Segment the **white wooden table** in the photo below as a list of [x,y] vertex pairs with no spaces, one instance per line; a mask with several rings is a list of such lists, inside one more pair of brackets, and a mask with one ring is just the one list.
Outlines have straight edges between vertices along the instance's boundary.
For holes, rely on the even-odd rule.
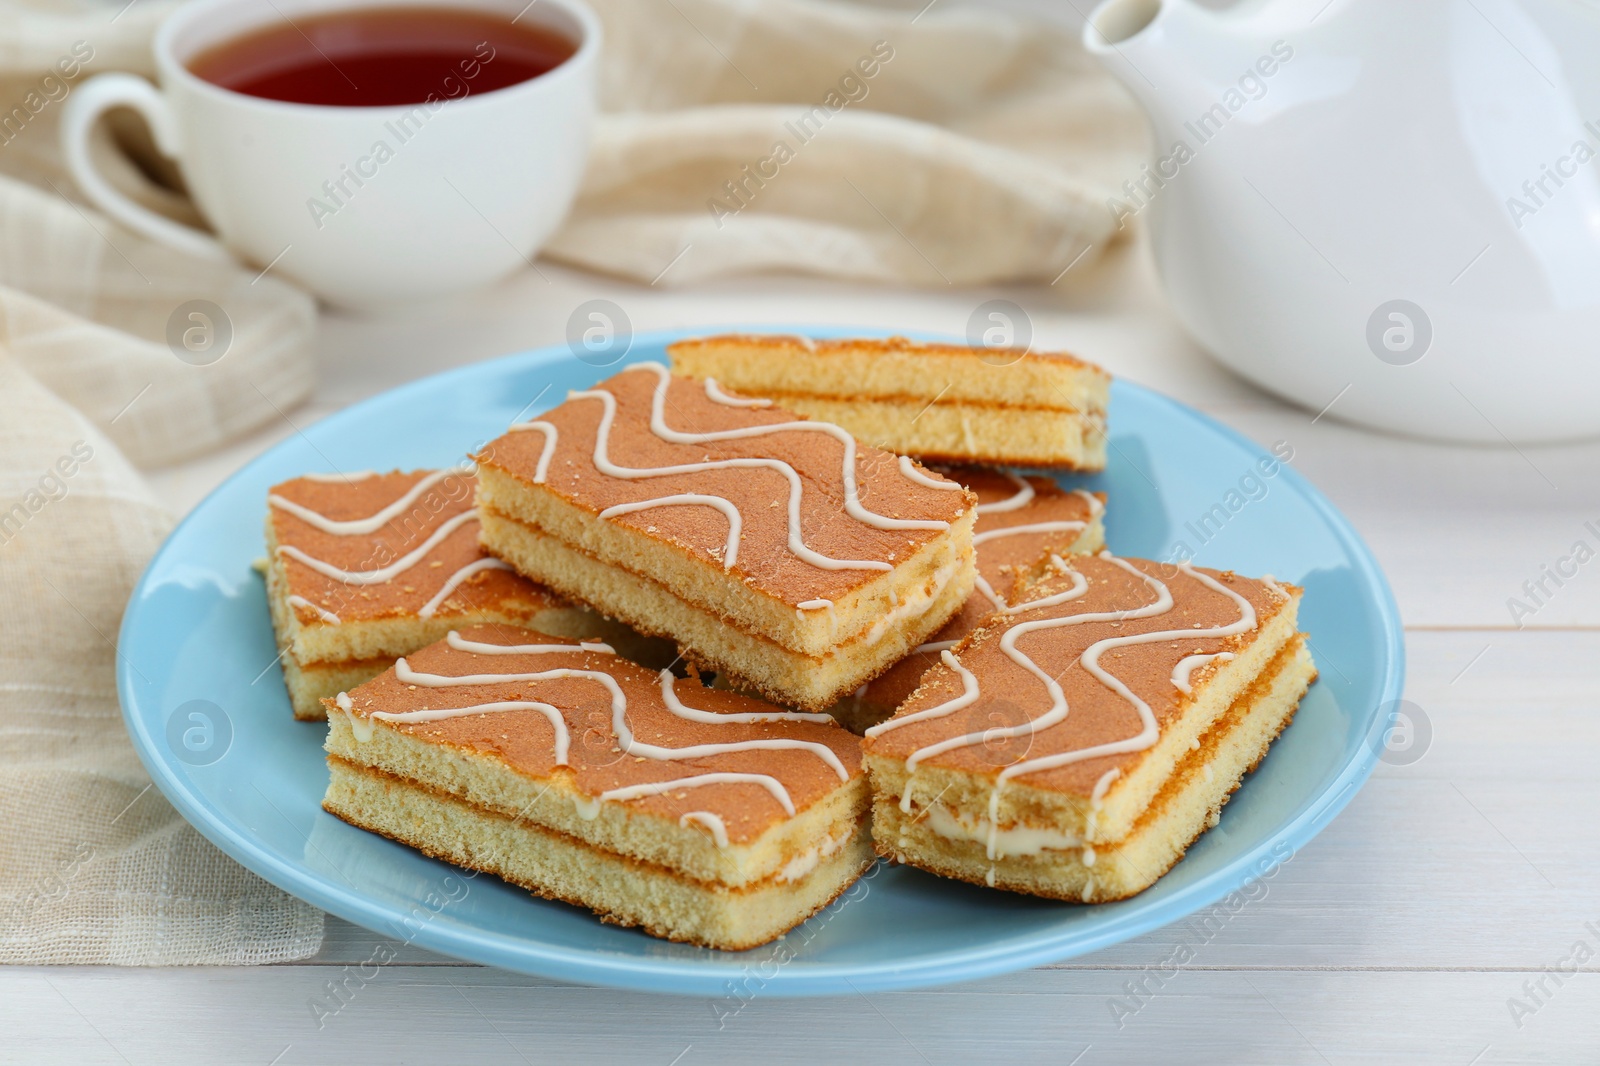
[[[1077,288],[903,292],[792,279],[747,280],[678,294],[636,287],[546,265],[470,298],[374,320],[328,315],[321,330],[322,380],[314,404],[289,415],[301,427],[346,404],[429,372],[563,339],[570,310],[597,295],[624,306],[637,330],[742,323],[830,323],[964,332],[970,311],[986,298],[1012,298],[1031,313],[1037,344],[1067,348],[1203,409],[1261,442],[1291,441],[1297,466],[1355,522],[1389,573],[1407,625],[1409,698],[1426,712],[1434,735],[1423,759],[1407,766],[1383,763],[1349,807],[1179,972],[1152,978],[1175,941],[1162,931],[1072,962],[971,984],[918,992],[793,1001],[757,999],[719,1030],[708,1001],[584,988],[467,965],[406,946],[319,1031],[308,1002],[373,954],[380,937],[330,917],[324,950],[306,963],[251,969],[0,968],[0,1061],[297,1063],[628,1060],[657,1064],[763,1060],[894,1062],[1210,1063],[1600,1063],[1600,958],[1564,973],[1600,946],[1600,560],[1582,569],[1519,631],[1506,601],[1580,538],[1600,547],[1583,523],[1600,517],[1600,443],[1515,450],[1441,446],[1370,434],[1277,402],[1225,373],[1196,351],[1165,308],[1142,249],[1131,247],[1084,271]],[[285,422],[218,455],[154,475],[157,490],[181,513],[244,461],[294,430]],[[1144,982],[1140,1010],[1116,1025],[1110,1001],[1128,1002],[1130,982]]]

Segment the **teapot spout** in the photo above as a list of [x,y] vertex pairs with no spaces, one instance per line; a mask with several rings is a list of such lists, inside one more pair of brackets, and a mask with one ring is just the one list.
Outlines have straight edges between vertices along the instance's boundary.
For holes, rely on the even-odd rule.
[[1186,119],[1214,103],[1217,89],[1210,66],[1217,61],[1221,40],[1233,36],[1226,20],[1188,0],[1105,0],[1090,13],[1082,32],[1083,47],[1137,99],[1149,116],[1159,141],[1165,141]]

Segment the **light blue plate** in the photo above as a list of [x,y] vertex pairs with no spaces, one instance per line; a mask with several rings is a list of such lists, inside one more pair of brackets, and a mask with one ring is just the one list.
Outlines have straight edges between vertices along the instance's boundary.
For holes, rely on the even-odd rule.
[[[343,411],[264,454],[216,490],[172,533],[134,592],[120,635],[119,687],[128,729],[156,784],[193,825],[240,863],[305,901],[373,930],[457,957],[549,977],[645,990],[724,996],[730,1011],[752,996],[849,993],[962,981],[1080,955],[1171,923],[1239,889],[1310,840],[1350,800],[1373,766],[1404,671],[1401,624],[1385,579],[1363,542],[1331,505],[1290,467],[1270,479],[1248,480],[1264,449],[1184,406],[1125,381],[1114,385],[1108,472],[1074,482],[1109,492],[1108,544],[1120,554],[1166,559],[1181,540],[1201,564],[1275,576],[1306,587],[1302,616],[1322,672],[1292,724],[1211,829],[1157,885],[1131,900],[1094,907],[1057,903],[994,892],[884,865],[834,905],[774,944],[742,954],[672,944],[601,923],[579,908],[537,899],[487,876],[465,879],[458,870],[333,818],[319,808],[327,780],[321,724],[293,722],[278,670],[263,584],[250,566],[263,552],[264,499],[269,485],[309,471],[439,467],[499,433],[513,418],[544,409],[615,372],[587,365],[562,347],[521,354],[423,379]],[[673,333],[636,338],[626,360],[662,359]]]

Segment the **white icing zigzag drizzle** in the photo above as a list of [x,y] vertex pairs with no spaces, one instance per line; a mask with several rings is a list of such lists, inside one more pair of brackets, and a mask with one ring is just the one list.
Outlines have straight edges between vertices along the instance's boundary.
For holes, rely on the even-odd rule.
[[978,698],[980,691],[976,677],[962,665],[949,650],[941,650],[941,661],[957,673],[963,683],[963,692],[958,696],[934,707],[900,718],[894,718],[869,728],[865,732],[866,737],[875,737],[896,728],[916,722],[947,716],[970,705]]
[[[992,540],[1014,535],[1051,533],[1058,532],[1082,532],[1087,526],[1087,522],[1079,520],[1058,520],[1024,524],[976,533],[973,538],[974,549]],[[1010,611],[1011,607],[1006,600],[999,596],[980,572],[976,580],[976,585],[993,604],[997,610]]]
[[[975,533],[973,540],[975,549],[988,541],[1013,535],[1076,532],[1080,534],[1103,509],[1098,498],[1085,490],[1075,489],[1074,493],[1084,499],[1089,507],[1090,519],[1043,521],[993,529]],[[1008,472],[1002,472],[1020,487],[1012,497],[994,503],[977,505],[979,516],[1016,510],[1035,499],[1035,491],[1026,479]],[[987,597],[997,610],[1013,613],[1022,608],[1013,608],[992,587],[980,571],[976,581],[977,588]],[[1030,609],[1042,604],[1029,604]]]
[[714,402],[727,406],[742,408],[756,408],[772,406],[773,400],[763,398],[748,398],[732,396],[724,391],[713,378],[706,378],[704,384],[707,398]]
[[462,638],[456,630],[447,632],[446,642],[451,648],[475,654],[536,654],[578,650],[606,654],[615,654],[614,648],[602,642],[580,641],[576,648],[568,644],[522,644],[506,645],[472,641]]
[[278,545],[278,553],[301,562],[319,573],[345,584],[361,586],[385,583],[412,568],[452,533],[466,523],[479,520],[475,511],[464,511],[441,524],[419,547],[388,566],[370,571],[349,571],[312,557],[294,545]]
[[[792,465],[777,458],[747,457],[645,468],[626,467],[613,462],[608,455],[609,439],[617,408],[616,397],[608,389],[573,391],[571,399],[596,399],[604,406],[596,433],[593,464],[604,475],[621,479],[640,479],[699,472],[712,469],[772,469],[783,475],[788,483],[788,546],[791,552],[810,565],[829,570],[893,570],[889,562],[836,559],[815,551],[804,543],[801,534],[802,482]],[[648,370],[659,377],[652,397],[650,427],[658,439],[677,444],[703,444],[789,432],[820,432],[839,440],[844,449],[841,469],[845,512],[858,521],[881,530],[947,530],[950,524],[944,521],[896,519],[869,510],[860,503],[856,474],[856,441],[841,428],[825,422],[794,421],[700,433],[675,430],[666,424],[664,409],[672,375],[662,363],[639,363],[628,370]],[[654,505],[709,504],[710,497],[684,499],[692,493],[675,496],[607,509],[608,514],[630,513]],[[730,511],[719,508],[730,520],[729,555],[737,554],[738,530]],[[545,466],[555,437],[547,434],[546,454],[540,461]],[[736,513],[731,502],[714,496]],[[725,569],[733,566],[725,557]]]
[[339,536],[366,535],[376,532],[402,513],[435,484],[458,472],[448,468],[431,473],[419,480],[402,496],[366,518],[347,520],[332,520],[318,512],[276,494],[269,494],[268,501],[270,505],[293,515],[325,533]]
[[302,479],[322,483],[350,483],[369,479],[378,475],[374,470],[362,470],[361,471],[322,473],[309,473],[301,475]]
[[[436,688],[580,678],[599,682],[610,693],[613,731],[624,755],[666,761],[697,759],[738,751],[807,750],[830,767],[843,782],[849,780],[849,772],[832,748],[818,742],[787,738],[763,738],[671,748],[647,743],[635,737],[627,720],[627,698],[617,680],[604,671],[569,668],[520,673],[436,674],[416,671],[402,657],[395,662],[395,679],[406,685]],[[368,717],[395,723],[427,722],[513,710],[536,710],[545,715],[555,731],[554,760],[557,765],[568,765],[570,734],[560,710],[536,699],[491,702],[463,707],[399,712],[371,711]],[[676,696],[674,675],[662,670],[660,684],[664,704],[671,714],[686,720],[716,724],[729,724],[774,721],[832,721],[829,715],[779,711],[724,714],[688,707]],[[793,815],[794,806],[784,785],[768,774],[710,773],[604,792],[598,799],[627,799],[711,783],[737,781],[761,784]],[[590,651],[612,653],[606,645],[531,644],[506,646],[470,641],[451,630],[446,639],[451,648],[476,654],[548,654]],[[346,697],[339,705],[349,711]]]
[[545,442],[539,459],[537,463],[533,480],[534,484],[541,484],[545,482],[549,466],[559,438],[558,428],[548,421],[534,420],[510,425],[508,431],[516,432],[525,431],[538,431],[544,434]]
[[1174,687],[1186,695],[1192,694],[1191,678],[1194,670],[1213,661],[1227,662],[1235,658],[1234,652],[1221,652],[1213,654],[1198,654],[1185,657],[1175,665],[1171,678]]
[[1017,510],[1025,506],[1035,498],[1035,491],[1030,482],[1024,478],[1008,471],[1001,471],[1002,475],[1014,483],[1017,489],[1013,495],[1003,500],[985,504],[981,502],[976,509],[979,515],[1007,512]]
[[[454,467],[428,473],[398,498],[363,519],[335,520],[277,494],[268,494],[269,505],[293,515],[322,532],[341,537],[370,535],[383,528],[411,507],[431,488],[452,475],[462,476],[462,472]],[[386,567],[369,571],[348,571],[311,556],[295,545],[278,545],[278,555],[297,560],[320,574],[347,585],[362,586],[386,583],[415,566],[455,530],[477,519],[476,511],[465,511],[444,522],[418,548]],[[464,581],[476,573],[489,569],[512,570],[510,566],[496,559],[484,558],[465,565],[449,576],[441,588],[418,612],[420,618],[431,618]],[[338,615],[300,596],[293,595],[287,598],[290,605],[308,607],[328,624],[341,624]],[[303,475],[304,479],[329,482],[344,478],[360,480],[374,476],[370,471],[356,475]]]
[[315,613],[323,622],[333,625],[341,624],[341,620],[337,614],[324,608],[304,597],[296,594],[292,594],[287,597],[287,602],[292,607],[304,607]]
[[452,595],[462,582],[476,573],[491,569],[513,571],[512,567],[496,558],[483,558],[465,565],[453,573],[439,590],[418,612],[420,618],[432,618],[442,604]]
[[[898,466],[903,476],[914,482],[930,488],[942,490],[959,490],[963,487],[952,480],[931,478],[919,470],[909,457],[901,456],[898,461]],[[981,504],[978,509],[979,513],[984,512]]]
[[691,811],[682,815],[679,820],[679,825],[684,828],[693,822],[704,826],[710,830],[718,847],[725,849],[730,846],[725,822],[720,816],[708,811]]
[[826,713],[813,713],[777,711],[723,713],[691,708],[681,702],[675,691],[675,678],[671,671],[663,669],[660,673],[660,684],[664,703],[670,712],[682,719],[712,724],[734,723],[739,724],[776,721],[803,721],[825,723],[834,722],[833,716]]
[[463,708],[443,709],[428,709],[405,712],[371,711],[369,717],[396,723],[424,723],[450,719],[471,714],[482,714],[518,710],[538,710],[549,720],[554,732],[553,750],[555,764],[564,766],[568,764],[570,733],[560,709],[542,701],[514,700],[510,701],[494,701]]
[[[1236,622],[1208,629],[1175,629],[1104,638],[1085,649],[1078,660],[1087,672],[1133,706],[1141,720],[1141,730],[1130,738],[1016,762],[1000,772],[990,797],[988,821],[992,832],[997,831],[999,792],[1008,779],[1097,757],[1141,751],[1153,746],[1159,737],[1159,726],[1149,705],[1099,664],[1102,653],[1114,648],[1179,639],[1239,635],[1256,628],[1256,611],[1246,598],[1186,564],[1179,565],[1181,572],[1234,601],[1241,614]],[[901,810],[911,811],[911,777],[920,761],[951,750],[1004,738],[1014,738],[1043,732],[1067,719],[1069,708],[1060,684],[1015,644],[1027,633],[1093,622],[1113,622],[1161,616],[1173,608],[1172,592],[1164,583],[1108,553],[1101,556],[1143,581],[1155,593],[1155,601],[1138,608],[1023,621],[1009,628],[1001,639],[1000,648],[1009,658],[1041,681],[1050,697],[1050,709],[1020,726],[994,728],[943,740],[918,749],[905,759],[908,777],[902,796]],[[947,715],[970,704],[978,697],[978,681],[955,662],[949,662],[962,678],[963,692],[945,703],[916,714],[883,723],[867,733],[872,737],[915,721]],[[1067,571],[1074,576],[1073,588],[1044,600],[1018,605],[1029,610],[1078,598],[1087,593],[1088,583],[1077,571]]]
[[[797,813],[792,798],[783,784],[771,775],[734,772],[714,772],[666,781],[640,784],[605,791],[599,796],[600,801],[611,800],[623,801],[667,792],[680,788],[689,788],[718,783],[751,783],[764,787],[792,818]],[[725,828],[719,844],[726,840]],[[703,814],[708,812],[689,812]]]
[[722,561],[725,570],[731,569],[736,562],[742,531],[742,517],[737,508],[728,500],[720,496],[692,493],[680,493],[648,500],[615,505],[600,511],[599,518],[605,519],[620,515],[664,506],[693,505],[711,506],[720,511],[728,521],[729,530]]
[[701,444],[771,435],[782,432],[817,432],[833,437],[844,447],[841,468],[846,512],[858,521],[882,530],[948,530],[950,523],[939,520],[913,520],[892,518],[869,510],[860,503],[856,475],[856,439],[840,427],[827,422],[802,420],[708,432],[691,432],[672,430],[665,422],[665,399],[671,380],[670,372],[662,363],[640,363],[629,369],[649,369],[657,374],[659,380],[652,399],[651,429],[661,439],[680,444]]
[[802,488],[798,474],[788,463],[776,459],[740,458],[648,468],[629,468],[612,463],[607,454],[608,437],[616,415],[616,400],[611,392],[604,390],[590,390],[571,394],[573,399],[597,399],[603,404],[603,410],[596,436],[593,464],[602,474],[622,479],[640,479],[691,473],[718,468],[773,469],[783,475],[789,483],[788,518],[788,547],[799,559],[823,569],[838,570],[852,569],[891,570],[890,564],[884,562],[834,559],[814,551],[803,543],[800,533],[800,508]]

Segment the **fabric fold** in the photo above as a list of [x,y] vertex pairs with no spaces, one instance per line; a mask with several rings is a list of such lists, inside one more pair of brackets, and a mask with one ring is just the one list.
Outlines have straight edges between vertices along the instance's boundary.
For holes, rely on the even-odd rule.
[[[131,589],[172,523],[137,471],[206,454],[305,401],[314,385],[315,304],[307,295],[251,267],[200,261],[129,233],[86,204],[63,171],[55,144],[57,122],[73,84],[54,73],[62,56],[86,56],[79,78],[115,68],[149,73],[149,37],[173,2],[38,4],[0,1],[0,826],[0,963],[149,965],[265,963],[306,957],[321,944],[322,915],[243,869],[191,828],[153,786],[124,731],[115,684],[115,640]],[[98,147],[121,180],[148,202],[181,202],[144,181],[103,130]]]
[[15,359],[0,354],[0,825],[0,963],[243,964],[303,958],[321,946],[322,915],[239,866],[191,828],[152,785],[124,731],[115,684],[116,639],[123,609],[145,563],[170,529],[171,520],[115,446],[89,421],[26,374]]
[[581,195],[568,222],[544,248],[549,257],[654,284],[681,285],[761,270],[933,286],[1056,281],[1068,267],[1120,238],[1122,231],[1108,203],[1147,152],[1144,122],[1132,103],[1064,28],[984,8],[899,8],[789,0],[752,5],[731,0],[596,0],[607,32],[600,119]]

